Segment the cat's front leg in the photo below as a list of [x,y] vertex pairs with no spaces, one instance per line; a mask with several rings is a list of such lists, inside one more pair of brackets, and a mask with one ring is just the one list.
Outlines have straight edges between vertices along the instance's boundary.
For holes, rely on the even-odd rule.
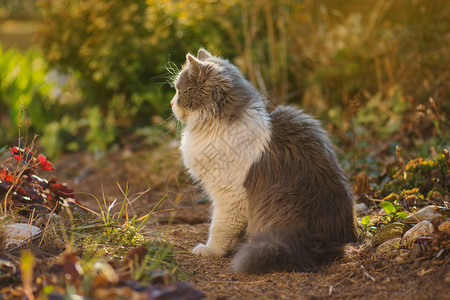
[[247,221],[246,218],[245,209],[243,206],[244,203],[240,203],[229,207],[225,207],[215,206],[209,232],[209,237],[206,245],[200,243],[191,251],[196,255],[208,257],[220,257],[224,256],[237,245],[237,241],[245,230]]

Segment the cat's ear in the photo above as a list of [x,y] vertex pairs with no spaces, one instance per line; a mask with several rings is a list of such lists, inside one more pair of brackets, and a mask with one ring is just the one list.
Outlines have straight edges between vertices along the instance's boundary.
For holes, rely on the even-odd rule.
[[200,62],[199,62],[197,58],[196,58],[190,54],[187,54],[186,57],[187,61],[189,61],[191,65],[195,67],[199,67]]
[[189,62],[191,66],[189,73],[189,75],[191,75],[193,79],[199,80],[203,80],[205,77],[205,67],[202,62],[190,54],[186,54],[188,55],[186,57]]
[[198,50],[197,58],[200,60],[205,60],[213,56],[209,53],[209,52],[202,48]]

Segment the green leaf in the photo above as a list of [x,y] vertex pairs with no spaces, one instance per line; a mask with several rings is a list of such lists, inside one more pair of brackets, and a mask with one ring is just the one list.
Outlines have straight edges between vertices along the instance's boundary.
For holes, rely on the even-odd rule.
[[390,202],[386,201],[384,201],[380,203],[380,205],[386,213],[391,214],[393,214],[397,212],[397,210],[394,205]]
[[361,222],[364,228],[365,226],[365,229],[368,225],[370,221],[370,216],[364,216],[366,217],[362,218]]
[[402,212],[398,212],[396,215],[397,218],[401,220],[405,219],[407,216],[407,212],[403,211]]

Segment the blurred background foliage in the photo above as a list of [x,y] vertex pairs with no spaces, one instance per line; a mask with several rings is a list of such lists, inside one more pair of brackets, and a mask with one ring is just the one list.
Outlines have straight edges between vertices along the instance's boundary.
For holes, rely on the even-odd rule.
[[[295,103],[323,119],[340,147],[356,146],[363,149],[377,138],[388,141],[397,134],[414,134],[416,138],[403,141],[397,137],[396,142],[423,144],[423,149],[448,143],[447,139],[450,87],[450,7],[445,0],[345,0],[261,0],[257,1],[181,0],[0,0],[0,40],[4,46],[0,51],[0,145],[12,142],[17,136],[17,125],[20,107],[26,107],[27,111],[22,120],[32,133],[37,133],[49,156],[55,156],[65,151],[87,150],[102,152],[114,144],[122,145],[129,142],[132,136],[146,135],[144,142],[164,131],[159,124],[170,116],[171,78],[166,68],[180,67],[187,52],[195,52],[201,47],[228,58],[237,65],[258,88],[271,99],[272,104]],[[36,23],[34,38],[26,48],[18,41],[17,49],[8,34],[10,29],[30,20]]]

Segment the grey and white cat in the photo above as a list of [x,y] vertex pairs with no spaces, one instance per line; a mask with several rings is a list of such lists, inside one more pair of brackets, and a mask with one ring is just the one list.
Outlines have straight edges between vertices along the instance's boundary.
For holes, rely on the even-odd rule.
[[202,256],[220,257],[233,252],[232,269],[237,272],[260,273],[275,271],[304,271],[333,261],[343,255],[343,245],[356,240],[353,196],[351,190],[337,159],[330,141],[318,121],[292,106],[278,106],[270,115],[266,110],[262,96],[243,76],[237,68],[227,60],[212,55],[200,48],[197,57],[187,54],[187,60],[175,81],[176,94],[171,102],[174,115],[187,125],[183,129],[180,147],[184,163],[191,176],[202,185],[212,202],[212,217],[207,244],[197,244],[192,253]]

